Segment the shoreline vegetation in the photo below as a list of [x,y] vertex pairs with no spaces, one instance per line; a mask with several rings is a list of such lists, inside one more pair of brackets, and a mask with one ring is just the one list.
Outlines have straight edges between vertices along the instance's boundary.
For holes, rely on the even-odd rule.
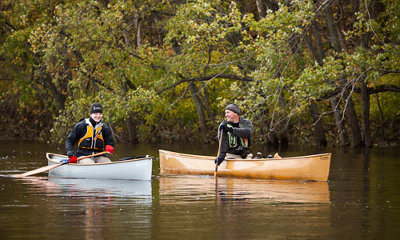
[[230,103],[237,103],[244,113],[243,117],[250,119],[256,129],[253,142],[273,146],[284,146],[291,144],[327,145],[361,147],[384,146],[399,146],[400,140],[400,27],[398,20],[400,3],[394,0],[310,1],[285,0],[223,1],[219,0],[171,1],[150,0],[145,2],[120,0],[58,1],[42,0],[34,1],[9,0],[0,2],[0,123],[1,139],[27,139],[58,144],[63,142],[75,122],[88,115],[90,103],[99,102],[104,106],[104,120],[111,126],[115,140],[122,143],[155,142],[192,142],[215,143],[218,123],[223,119],[224,107]]

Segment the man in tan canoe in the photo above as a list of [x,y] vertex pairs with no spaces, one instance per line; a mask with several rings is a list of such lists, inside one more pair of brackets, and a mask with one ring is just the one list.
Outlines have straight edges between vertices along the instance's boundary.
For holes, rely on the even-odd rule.
[[[251,121],[240,116],[241,112],[239,107],[235,104],[228,104],[225,109],[225,119],[220,124],[218,130],[218,138],[221,141],[220,146],[219,156],[215,159],[215,163],[219,165],[223,162],[224,159],[247,158],[251,158],[252,154],[250,153],[251,143],[251,137],[254,131]],[[222,139],[221,137],[222,132]]]

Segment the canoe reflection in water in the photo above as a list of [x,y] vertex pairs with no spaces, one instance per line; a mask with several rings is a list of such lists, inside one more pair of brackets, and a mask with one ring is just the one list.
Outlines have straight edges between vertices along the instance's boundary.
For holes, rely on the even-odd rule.
[[[128,204],[138,208],[145,212],[149,211],[151,214],[152,203],[152,192],[151,181],[116,180],[102,179],[77,179],[32,177],[17,179],[30,187],[28,190],[36,195],[44,195],[54,200],[53,205],[46,206],[46,208],[54,208],[53,213],[61,215],[52,217],[59,220],[57,224],[76,225],[84,226],[85,235],[85,239],[107,239],[107,235],[112,229],[115,214],[119,215],[118,209],[123,205]],[[146,219],[141,215],[128,218],[131,221],[150,222],[150,219]],[[149,213],[144,216],[152,216]]]
[[77,196],[96,195],[104,197],[130,197],[139,199],[146,203],[151,203],[152,199],[152,194],[151,181],[120,180],[100,179],[75,179],[61,178],[49,177],[49,182],[57,184],[64,190],[68,193]]
[[218,202],[225,201],[260,201],[273,203],[276,202],[299,203],[330,203],[329,187],[327,182],[317,182],[309,181],[303,182],[293,181],[271,180],[240,179],[236,178],[220,178],[214,179],[209,177],[189,176],[181,176],[177,177],[160,177],[160,199],[165,200],[162,202],[168,202],[168,196],[172,204],[178,198],[189,201],[211,198],[215,197]]
[[48,194],[73,197],[80,197],[90,196],[107,197],[136,198],[146,203],[152,202],[152,192],[151,181],[120,180],[102,179],[74,179],[50,177],[27,177],[25,178],[17,179],[25,184],[32,186],[32,190],[44,191]]
[[132,204],[141,208],[151,209],[152,199],[151,181],[116,180],[102,179],[76,179],[54,178],[50,177],[48,181],[57,184],[61,187],[62,191],[71,196],[84,199],[85,210],[84,208],[85,215],[83,220],[86,228],[85,235],[86,233],[85,239],[92,239],[96,240],[101,239],[106,239],[107,233],[111,232],[115,211],[115,205],[119,205],[127,203]]

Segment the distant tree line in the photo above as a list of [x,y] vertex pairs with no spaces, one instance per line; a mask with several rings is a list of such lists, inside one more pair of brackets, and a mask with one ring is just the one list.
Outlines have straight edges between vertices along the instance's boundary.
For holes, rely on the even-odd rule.
[[96,101],[104,105],[104,119],[111,125],[115,139],[123,142],[189,141],[206,142],[215,141],[218,122],[223,119],[224,105],[236,102],[243,110],[243,116],[252,120],[256,130],[254,141],[276,146],[304,142],[322,145],[332,144],[370,147],[374,144],[395,144],[399,142],[400,106],[400,23],[399,18],[400,2],[396,0],[324,0],[259,0],[251,1],[195,0],[191,1],[171,0],[37,0],[33,1],[3,0],[0,4],[0,128],[3,137],[31,139],[53,142],[63,142],[68,131],[76,121],[89,115],[89,105]]

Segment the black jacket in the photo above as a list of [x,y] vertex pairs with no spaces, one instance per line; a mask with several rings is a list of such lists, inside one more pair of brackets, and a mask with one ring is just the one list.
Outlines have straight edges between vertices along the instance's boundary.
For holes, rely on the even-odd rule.
[[[68,135],[66,141],[66,149],[68,157],[75,155],[78,157],[83,156],[91,155],[91,154],[103,151],[106,145],[114,146],[114,143],[111,130],[108,125],[101,122],[96,124],[94,120],[90,118],[87,118],[82,120],[76,124]],[[74,145],[78,143],[78,148],[76,154],[74,152]],[[93,133],[90,132],[90,128],[94,129]],[[96,133],[96,129],[101,130]],[[82,141],[79,143],[80,139]]]
[[[246,138],[249,142],[249,146],[251,146],[251,137],[254,131],[254,128],[250,120],[240,117],[239,120],[239,127],[234,127],[233,130],[232,134],[237,137],[242,138]],[[233,154],[241,155],[244,157],[249,153],[249,149],[244,148],[240,144],[235,148],[230,148],[229,145],[228,134],[225,132],[223,132],[221,145],[220,154],[232,153]],[[228,122],[225,119],[219,126],[218,135],[218,139],[219,139],[221,131],[221,125]]]

